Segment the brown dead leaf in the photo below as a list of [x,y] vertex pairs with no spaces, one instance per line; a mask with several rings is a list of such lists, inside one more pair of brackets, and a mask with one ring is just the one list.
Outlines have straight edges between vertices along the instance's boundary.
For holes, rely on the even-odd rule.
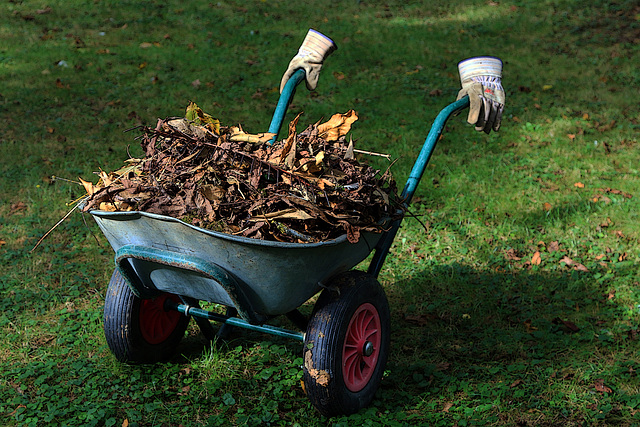
[[600,224],[598,225],[603,228],[604,228],[608,227],[613,224],[612,220],[609,218],[605,218],[607,219]]
[[10,206],[10,210],[11,214],[14,214],[23,211],[27,209],[27,204],[21,201],[15,203]]
[[604,384],[604,380],[602,379],[596,379],[594,384],[595,390],[601,393],[612,393],[612,389]]
[[559,250],[559,243],[558,241],[554,241],[548,244],[547,249],[549,252],[554,252]]
[[525,326],[527,333],[531,333],[538,330],[538,328],[534,326],[532,326],[532,322],[531,319],[528,319],[522,323],[525,325]]
[[437,319],[437,317],[433,315],[425,314],[416,314],[414,315],[406,315],[405,317],[405,321],[409,323],[414,324],[420,326],[425,326],[430,322]]
[[574,270],[587,272],[589,271],[583,264],[576,262],[567,256],[565,256],[558,262],[563,263],[564,263],[568,266],[572,266]]
[[584,184],[580,182],[576,182],[574,185],[575,187],[580,188],[584,188],[585,186]]
[[518,379],[516,380],[510,384],[510,388],[513,388],[518,386],[522,384],[524,380]]
[[448,413],[451,408],[453,407],[453,403],[449,402],[446,402],[443,407],[442,412],[444,412]]
[[272,220],[285,219],[308,220],[315,218],[306,212],[302,210],[293,208],[289,209],[285,209],[280,211],[270,213],[263,215],[255,215],[249,220],[252,221]]
[[505,255],[508,261],[509,260],[517,261],[521,260],[521,257],[518,256],[515,250],[516,249],[511,248],[506,251]]
[[436,371],[442,372],[445,371],[449,370],[451,365],[449,362],[441,362],[436,365]]
[[548,212],[549,211],[552,209],[552,205],[550,203],[546,202],[543,205],[543,209]]
[[551,323],[558,325],[562,324],[564,326],[571,332],[577,332],[580,330],[574,323],[570,321],[566,321],[559,318],[554,318]]
[[608,188],[601,188],[597,190],[608,194],[614,194],[623,196],[625,198],[629,198],[629,199],[633,197],[631,194],[624,192],[620,190],[610,188],[606,187]]
[[324,138],[329,142],[336,141],[341,137],[348,133],[352,125],[358,118],[357,114],[354,110],[350,110],[344,114],[336,114],[332,116],[330,120],[318,126],[318,135]]

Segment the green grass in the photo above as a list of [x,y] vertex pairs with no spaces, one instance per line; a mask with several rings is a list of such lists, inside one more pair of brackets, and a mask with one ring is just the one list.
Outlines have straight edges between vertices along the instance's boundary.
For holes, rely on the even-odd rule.
[[[408,2],[318,1],[308,5],[283,1],[217,2],[49,1],[13,0],[0,5],[0,328],[0,425],[170,425],[636,425],[640,424],[640,336],[639,209],[638,178],[640,117],[635,97],[640,85],[637,65],[640,13],[635,1],[581,2],[567,0]],[[316,93],[299,89],[289,115],[304,111],[303,124],[353,108],[361,117],[351,131],[359,149],[388,153],[399,159],[392,170],[402,185],[436,113],[454,99],[459,87],[456,62],[474,55],[489,54],[503,57],[507,107],[499,134],[476,134],[461,115],[450,120],[410,208],[426,227],[408,217],[379,276],[391,303],[393,336],[387,372],[372,407],[350,417],[325,420],[312,409],[300,387],[302,346],[277,338],[243,331],[209,349],[192,325],[173,362],[151,366],[119,365],[107,348],[102,331],[102,305],[113,262],[112,250],[91,219],[74,213],[33,254],[28,250],[72,207],[65,205],[83,194],[82,188],[50,177],[90,178],[93,171],[119,168],[127,153],[140,154],[134,134],[123,130],[182,113],[191,100],[226,124],[241,123],[248,132],[265,132],[275,103],[280,77],[310,26],[332,37],[340,48],[326,61]],[[372,163],[386,169],[387,161],[373,158]]]

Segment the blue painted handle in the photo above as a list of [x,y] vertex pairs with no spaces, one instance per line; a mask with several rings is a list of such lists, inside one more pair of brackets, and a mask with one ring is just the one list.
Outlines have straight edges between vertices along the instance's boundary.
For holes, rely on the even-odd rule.
[[467,96],[443,108],[434,121],[432,126],[409,176],[401,195],[406,206],[409,205],[422,176],[434,150],[437,142],[441,134],[448,119],[454,114],[468,107],[470,102]]
[[[401,194],[405,207],[408,207],[425,170],[437,142],[443,130],[448,119],[454,114],[468,107],[470,103],[467,95],[465,97],[449,105],[442,110],[435,119],[416,161],[412,169],[409,177]],[[387,256],[402,221],[402,217],[392,223],[388,231],[386,231],[380,240],[376,248],[375,253],[368,268],[368,273],[377,277]]]
[[276,135],[268,141],[268,144],[273,144],[276,140],[282,126],[285,114],[292,99],[295,93],[295,90],[298,84],[305,79],[305,71],[302,69],[298,69],[288,80],[283,89],[272,118],[268,132]]

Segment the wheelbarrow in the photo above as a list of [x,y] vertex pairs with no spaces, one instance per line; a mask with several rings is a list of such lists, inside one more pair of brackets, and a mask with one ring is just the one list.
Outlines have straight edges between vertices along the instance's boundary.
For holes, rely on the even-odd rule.
[[[194,318],[206,338],[215,339],[216,333],[210,321],[221,323],[217,335],[226,335],[232,326],[297,340],[303,343],[303,384],[307,396],[320,413],[329,416],[354,413],[371,402],[380,384],[390,348],[390,311],[385,293],[377,278],[403,219],[394,220],[383,233],[363,233],[357,243],[350,243],[345,235],[332,240],[318,243],[287,243],[254,239],[202,229],[171,217],[142,212],[109,212],[92,210],[91,214],[115,251],[115,268],[108,287],[104,309],[104,331],[109,348],[119,361],[131,363],[152,363],[170,358],[184,335],[190,318]],[[409,205],[448,118],[470,104],[466,97],[445,107],[435,119],[401,194],[404,205]],[[282,91],[268,131],[278,134],[296,87],[305,77],[305,71],[299,68],[288,81]],[[296,327],[291,329],[270,325],[269,320],[282,315],[287,316]],[[297,309],[320,292],[309,319]],[[226,306],[226,314],[204,310],[199,304],[204,301]],[[352,269],[374,252],[366,272]]]

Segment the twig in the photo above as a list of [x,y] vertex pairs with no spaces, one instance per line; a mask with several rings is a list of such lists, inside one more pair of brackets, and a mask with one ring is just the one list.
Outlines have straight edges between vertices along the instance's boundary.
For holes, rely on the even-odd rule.
[[391,161],[391,155],[372,152],[356,149],[352,150],[356,153],[358,153],[373,156],[383,157],[387,159],[389,161]]
[[61,219],[46,233],[39,240],[36,244],[29,252],[33,252],[52,231],[71,215],[80,204],[87,199],[89,198],[87,197],[77,204]]
[[57,177],[59,176],[52,175],[51,178],[51,180],[56,181],[62,181],[71,183],[76,184],[81,186],[83,185],[81,182],[77,181],[70,180],[65,178]]

